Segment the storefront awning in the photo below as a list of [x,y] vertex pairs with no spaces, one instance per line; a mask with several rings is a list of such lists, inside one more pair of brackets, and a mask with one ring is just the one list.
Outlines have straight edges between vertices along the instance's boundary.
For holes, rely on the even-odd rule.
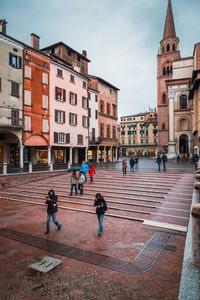
[[24,141],[24,145],[27,146],[48,146],[48,142],[47,141],[44,137],[37,135],[32,135],[32,136],[28,138]]

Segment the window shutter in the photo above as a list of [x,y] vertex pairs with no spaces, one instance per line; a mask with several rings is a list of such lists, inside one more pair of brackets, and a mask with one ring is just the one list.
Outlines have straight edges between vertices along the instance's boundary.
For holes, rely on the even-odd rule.
[[77,94],[75,94],[75,105],[77,105]]
[[82,97],[82,109],[84,106],[84,97]]
[[63,111],[63,123],[65,123],[65,111]]
[[66,91],[67,90],[63,89],[63,100],[65,103],[66,99]]
[[12,53],[9,53],[9,65],[12,65]]
[[87,97],[87,108],[89,108],[89,101]]
[[17,66],[20,70],[21,68],[21,59],[22,61],[21,57],[17,57]]
[[56,101],[57,99],[58,91],[57,93],[58,88],[56,86],[55,88],[55,97]]
[[77,114],[75,114],[75,125],[77,125]]
[[54,143],[58,143],[58,133],[56,132],[54,132]]
[[82,116],[82,125],[84,128],[84,116]]
[[69,113],[69,123],[71,126],[71,113]]
[[58,110],[55,110],[55,122],[59,121],[58,120]]
[[68,143],[69,145],[70,141],[70,133],[67,133],[66,136],[66,143]]

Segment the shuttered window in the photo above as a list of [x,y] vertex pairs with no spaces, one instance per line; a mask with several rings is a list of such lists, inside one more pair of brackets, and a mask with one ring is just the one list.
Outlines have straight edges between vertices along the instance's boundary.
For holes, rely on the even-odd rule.
[[43,72],[42,75],[42,84],[48,85],[48,74]]
[[56,110],[55,111],[55,122],[60,123],[65,123],[65,112],[64,111]]
[[11,85],[11,95],[15,97],[19,97],[19,83],[13,82],[12,80]]
[[82,107],[86,109],[88,108],[88,102],[86,97],[82,97]]
[[65,134],[63,133],[58,133],[58,143],[65,143]]
[[31,131],[31,117],[29,116],[25,116],[24,119],[24,130],[27,131]]
[[19,124],[19,111],[15,110],[12,110],[11,113],[11,125],[18,126]]
[[99,111],[95,110],[95,119],[98,119],[98,112]]
[[66,100],[66,90],[58,87],[55,87],[55,96],[56,100],[65,102]]
[[70,141],[70,133],[67,133],[66,136],[66,143],[68,143],[69,145]]
[[58,143],[58,133],[56,132],[54,132],[54,143]]
[[88,117],[84,116],[82,116],[82,126],[86,128],[88,127]]
[[77,125],[77,114],[69,113],[69,124],[75,126]]
[[49,131],[49,126],[48,119],[43,119],[42,122],[42,132],[44,133],[48,133]]
[[25,66],[25,78],[30,79],[31,79],[31,67],[27,66]]
[[21,69],[22,65],[22,58],[19,56],[17,56],[11,53],[9,53],[9,65],[16,68]]
[[42,95],[42,108],[44,109],[48,109],[48,96],[46,95]]
[[69,101],[71,105],[77,105],[77,94],[70,92],[69,95]]
[[31,92],[27,90],[25,90],[24,93],[24,104],[30,106],[31,106]]

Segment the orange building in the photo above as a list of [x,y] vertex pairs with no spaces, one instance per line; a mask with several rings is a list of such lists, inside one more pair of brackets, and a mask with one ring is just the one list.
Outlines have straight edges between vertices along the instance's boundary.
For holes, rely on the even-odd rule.
[[49,131],[49,80],[50,58],[39,50],[39,37],[32,33],[31,38],[31,47],[24,45],[24,132],[23,139],[25,148],[24,149],[24,162],[27,163],[31,160],[33,164],[50,163]]

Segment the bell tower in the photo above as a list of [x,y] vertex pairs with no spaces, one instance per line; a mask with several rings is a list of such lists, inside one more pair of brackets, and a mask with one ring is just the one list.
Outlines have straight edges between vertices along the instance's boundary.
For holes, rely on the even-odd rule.
[[169,110],[167,90],[166,81],[172,79],[173,71],[172,60],[180,58],[179,43],[179,39],[176,35],[171,0],[168,0],[168,4],[163,37],[160,43],[159,51],[157,57],[157,99],[158,121],[158,150],[161,150],[168,146],[169,138]]

